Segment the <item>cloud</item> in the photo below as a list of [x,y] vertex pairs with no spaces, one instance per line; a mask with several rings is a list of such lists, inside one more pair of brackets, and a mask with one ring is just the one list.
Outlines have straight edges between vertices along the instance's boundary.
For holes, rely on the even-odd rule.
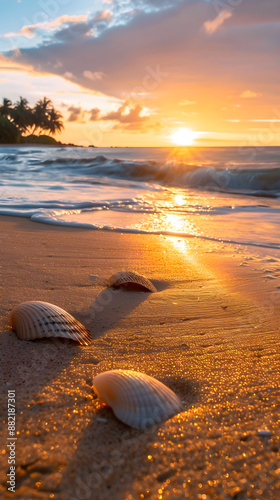
[[67,121],[70,122],[75,122],[79,121],[83,118],[84,114],[84,112],[81,107],[70,106],[67,111],[71,114],[70,115]]
[[[218,31],[219,36],[209,36],[205,33],[204,24],[215,18],[217,13],[212,3],[201,0],[190,0],[181,2],[173,2],[174,6],[168,10],[161,10],[147,14],[139,12],[126,24],[112,26],[94,38],[86,25],[83,36],[74,36],[75,44],[67,37],[58,39],[53,35],[52,39],[37,47],[22,49],[15,61],[34,66],[35,71],[64,75],[66,72],[74,74],[81,86],[123,100],[129,98],[143,99],[155,100],[154,107],[167,107],[171,100],[174,106],[185,99],[187,88],[188,94],[201,105],[205,104],[211,106],[213,92],[217,94],[216,98],[221,99],[229,94],[239,96],[243,89],[252,89],[258,80],[258,90],[264,95],[278,96],[277,82],[280,76],[278,60],[279,56],[279,27],[277,23],[265,24],[261,16],[266,12],[266,18],[270,19],[274,15],[280,19],[280,11],[277,15],[275,0],[268,0],[263,7],[263,0],[247,0],[234,9],[224,28]],[[54,61],[60,61],[62,66],[54,68]],[[11,51],[8,58],[15,60],[15,56]],[[96,78],[97,74],[103,74],[107,77]],[[244,21],[244,16],[248,18],[247,25]],[[262,61],[262,71],[260,72],[260,61]],[[88,70],[94,77],[89,78]],[[112,8],[115,15],[115,2]],[[249,16],[250,8],[253,21]],[[147,69],[152,68],[153,75]]]
[[242,98],[256,98],[262,95],[261,93],[257,93],[253,91],[247,90],[243,92],[242,92],[240,96]]
[[3,35],[6,38],[24,36],[28,38],[33,38],[35,35],[37,30],[51,30],[52,28],[56,28],[64,24],[73,23],[80,23],[84,22],[88,19],[88,15],[73,16],[63,15],[50,22],[42,22],[34,24],[28,25],[23,26],[18,32],[10,32]]
[[[67,72],[73,73],[81,85],[117,97],[124,98],[125,94],[131,95],[135,88],[144,87],[143,93],[148,92],[145,88],[148,83],[150,89],[158,88],[165,78],[160,75],[153,76],[147,73],[148,66],[155,70],[159,65],[164,73],[169,72],[163,67],[171,65],[172,74],[176,77],[178,59],[182,57],[188,44],[195,32],[199,31],[204,15],[196,6],[196,2],[191,2],[189,10],[184,4],[180,4],[180,9],[174,9],[171,17],[171,10],[150,14],[140,13],[126,25],[116,26],[106,30],[98,37],[86,36],[77,36],[73,45],[69,36],[63,36],[63,41],[59,32],[55,34],[51,42],[45,43],[39,47],[21,49],[21,60],[25,63],[33,64],[35,69],[48,72],[53,71],[61,75]],[[101,80],[91,80],[86,77],[84,72],[89,70],[89,65],[107,76]],[[54,69],[52,62],[57,59],[63,62],[63,67]],[[190,24],[193,9],[196,18]],[[88,21],[83,31],[85,34],[88,29]],[[76,29],[72,25],[66,34],[70,35],[71,28]],[[186,22],[190,25],[186,33]],[[174,59],[174,50],[177,55]]]
[[90,121],[97,121],[100,114],[100,111],[102,111],[98,108],[94,108],[90,110]]
[[188,111],[190,112],[182,112],[183,115],[187,117],[193,117],[198,115],[198,113],[193,111]]
[[225,10],[221,12],[220,13],[213,21],[206,21],[204,24],[204,28],[207,34],[211,35],[212,34],[223,24],[225,20],[230,18],[231,16],[232,18],[232,12],[229,11],[229,10]]
[[121,105],[117,111],[113,111],[102,117],[102,120],[118,121],[121,123],[129,123],[142,122],[146,120],[148,116],[140,116],[141,112],[143,111],[143,107],[139,104],[135,105],[135,107],[129,107],[126,101],[125,103]]
[[108,9],[106,10],[97,12],[95,16],[91,18],[87,17],[86,16],[86,20],[82,20],[79,22],[73,22],[68,26],[58,31],[54,34],[54,38],[65,43],[79,40],[80,41],[82,37],[95,37],[108,27],[113,17],[113,13]]
[[93,81],[100,80],[105,77],[105,74],[102,72],[101,71],[97,72],[92,72],[87,70],[83,72],[83,75],[87,78]]
[[196,101],[184,100],[178,103],[180,104],[178,105],[182,106],[186,106],[195,105],[196,103]]
[[103,11],[99,11],[95,16],[94,15],[93,22],[96,23],[101,21],[102,22],[106,21],[108,23],[111,21],[114,16],[113,12],[111,10],[107,9]]
[[[142,125],[148,121],[150,117],[142,114],[146,111],[142,106],[138,104],[134,106],[130,105],[126,100],[116,111],[112,111],[100,117],[101,111],[102,110],[96,107],[89,110],[83,109],[82,107],[70,106],[64,103],[60,104],[63,108],[67,108],[67,112],[70,113],[67,121],[70,122],[85,123],[87,120],[92,121],[107,121],[116,122],[112,129],[138,130],[142,130]],[[150,123],[151,128],[154,124]],[[87,114],[89,118],[85,118]]]
[[148,120],[149,120],[149,116],[144,116],[140,114],[143,113],[144,109],[140,104],[136,104],[134,107],[128,104],[127,100],[119,107],[117,111],[113,111],[101,117],[101,120],[107,121],[114,121],[119,122],[115,125],[114,129],[120,128],[128,130],[138,130],[142,128],[142,124]]
[[[214,0],[214,6],[220,4],[222,10],[229,10],[233,15],[229,23],[232,26],[236,25],[241,26],[259,25],[279,22],[280,18],[279,0],[266,0],[265,2],[262,0],[249,0],[243,1],[237,0],[237,2],[234,0],[221,1],[221,2]],[[235,3],[239,5],[234,5]]]
[[251,122],[266,123],[280,123],[280,119],[276,118],[271,118],[273,119],[269,118],[271,119],[252,119],[247,121]]
[[54,34],[54,38],[58,40],[66,43],[69,42],[74,42],[84,36],[90,33],[92,29],[93,25],[92,22],[82,22],[78,23],[74,23],[58,31]]
[[169,9],[185,1],[186,0],[126,0],[128,1],[122,3],[127,5],[126,10],[135,11],[142,12],[140,11],[149,12],[155,12],[164,10]]
[[63,75],[64,78],[69,79],[73,79],[76,77],[72,74],[74,73],[69,72],[65,72]]
[[108,9],[97,12],[94,17],[90,18],[89,15],[63,15],[51,21],[44,21],[23,26],[18,32],[8,32],[1,36],[5,38],[13,38],[24,37],[30,39],[40,36],[46,38],[52,36],[54,40],[68,42],[76,40],[78,38],[89,34],[93,36],[95,35],[93,30],[99,33],[106,29],[114,16],[113,12]]

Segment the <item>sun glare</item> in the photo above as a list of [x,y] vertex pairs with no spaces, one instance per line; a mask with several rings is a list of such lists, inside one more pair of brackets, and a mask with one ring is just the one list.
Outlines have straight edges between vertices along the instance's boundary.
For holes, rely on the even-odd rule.
[[180,128],[176,130],[171,134],[171,139],[173,143],[179,146],[189,146],[193,144],[195,140],[198,136],[198,133],[191,130],[187,128]]

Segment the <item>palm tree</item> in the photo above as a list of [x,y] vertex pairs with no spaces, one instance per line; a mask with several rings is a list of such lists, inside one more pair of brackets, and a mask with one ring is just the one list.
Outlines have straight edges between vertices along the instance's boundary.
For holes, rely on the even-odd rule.
[[52,101],[46,97],[45,97],[37,102],[42,106],[42,107],[46,112],[50,109],[52,105]]
[[4,127],[5,122],[8,128],[9,122],[12,126],[16,127],[20,134],[34,134],[36,130],[39,135],[46,131],[51,135],[62,131],[63,127],[62,116],[58,111],[56,111],[51,100],[46,97],[38,101],[33,108],[29,107],[28,102],[25,98],[21,97],[20,98],[13,107],[11,101],[5,97],[3,100],[3,104],[0,108],[1,126]]
[[29,108],[27,99],[20,97],[19,101],[17,101],[14,107],[11,111],[11,117],[12,121],[18,128],[23,133],[27,131],[30,126],[32,126],[33,122],[32,111],[30,107]]
[[62,115],[54,109],[52,101],[46,97],[42,98],[44,99],[39,100],[36,104],[33,109],[33,128],[32,133],[34,134],[37,130],[39,136],[44,131],[49,131],[50,134],[54,134],[61,131],[63,127],[62,119]]
[[35,105],[32,112],[33,114],[33,128],[32,133],[34,134],[37,129],[39,131],[38,136],[44,130],[48,123],[48,115],[51,109],[52,101],[45,97],[44,98],[39,100]]
[[20,133],[17,127],[7,118],[6,117],[0,116],[0,144],[7,144],[11,143],[12,144],[20,142]]
[[48,112],[48,123],[45,128],[46,131],[49,131],[50,134],[54,134],[58,132],[61,132],[64,127],[61,118],[62,120],[62,115],[53,108]]
[[12,101],[6,98],[3,98],[3,104],[4,105],[0,106],[0,116],[5,117],[7,118],[11,116],[11,112],[13,108],[12,107]]

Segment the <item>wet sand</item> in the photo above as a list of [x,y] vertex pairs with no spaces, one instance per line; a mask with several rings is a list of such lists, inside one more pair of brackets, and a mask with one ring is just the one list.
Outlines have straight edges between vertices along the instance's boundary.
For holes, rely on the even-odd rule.
[[[1,404],[0,493],[4,499],[104,500],[165,499],[277,499],[280,494],[279,384],[280,260],[268,253],[254,254],[246,247],[183,238],[124,234],[49,226],[23,219],[1,216],[0,221],[1,268],[0,335]],[[183,402],[184,410],[166,422],[144,432],[129,428],[117,420],[110,409],[100,407],[92,389],[92,378],[97,374],[115,368],[138,370],[159,379],[176,392]],[[8,325],[7,317],[13,306],[28,300],[47,301],[66,309],[89,328],[93,337],[92,345],[83,347],[62,339],[44,339],[30,342],[18,340]],[[131,269],[146,275],[156,286],[158,293],[135,292],[112,290],[90,281],[89,274],[105,279],[121,269]],[[7,492],[8,453],[7,442],[7,390],[16,391],[16,494]],[[268,437],[258,433],[260,429],[270,431]]]

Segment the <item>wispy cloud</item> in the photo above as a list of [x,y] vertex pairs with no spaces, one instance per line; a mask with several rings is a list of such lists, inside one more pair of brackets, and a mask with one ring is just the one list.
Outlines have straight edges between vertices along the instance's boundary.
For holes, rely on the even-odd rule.
[[89,15],[81,15],[77,16],[77,15],[72,16],[64,15],[59,17],[52,21],[47,21],[34,24],[28,25],[23,26],[18,32],[11,32],[1,35],[6,38],[17,37],[24,36],[28,38],[33,38],[35,35],[37,30],[50,30],[54,28],[60,27],[62,25],[70,23],[78,23],[87,21]]
[[261,93],[257,93],[253,91],[249,90],[245,90],[247,91],[242,92],[240,96],[242,98],[256,98],[261,96],[262,95]]
[[184,100],[178,103],[180,104],[178,105],[183,106],[188,106],[195,105],[196,103],[196,101],[186,100]]
[[96,72],[92,72],[87,70],[83,72],[83,75],[87,78],[93,81],[100,80],[102,80],[105,76],[105,75],[102,71]]
[[274,119],[269,118],[271,119],[255,119],[247,120],[251,122],[264,123],[280,123],[280,119],[272,118]]
[[225,10],[221,12],[220,13],[214,20],[210,21],[206,21],[204,24],[204,28],[207,34],[211,35],[221,26],[222,26],[225,21],[231,17],[232,17],[232,12],[228,10]]
[[63,75],[64,78],[69,79],[71,80],[75,78],[76,77],[72,74],[74,73],[69,72],[65,72]]

